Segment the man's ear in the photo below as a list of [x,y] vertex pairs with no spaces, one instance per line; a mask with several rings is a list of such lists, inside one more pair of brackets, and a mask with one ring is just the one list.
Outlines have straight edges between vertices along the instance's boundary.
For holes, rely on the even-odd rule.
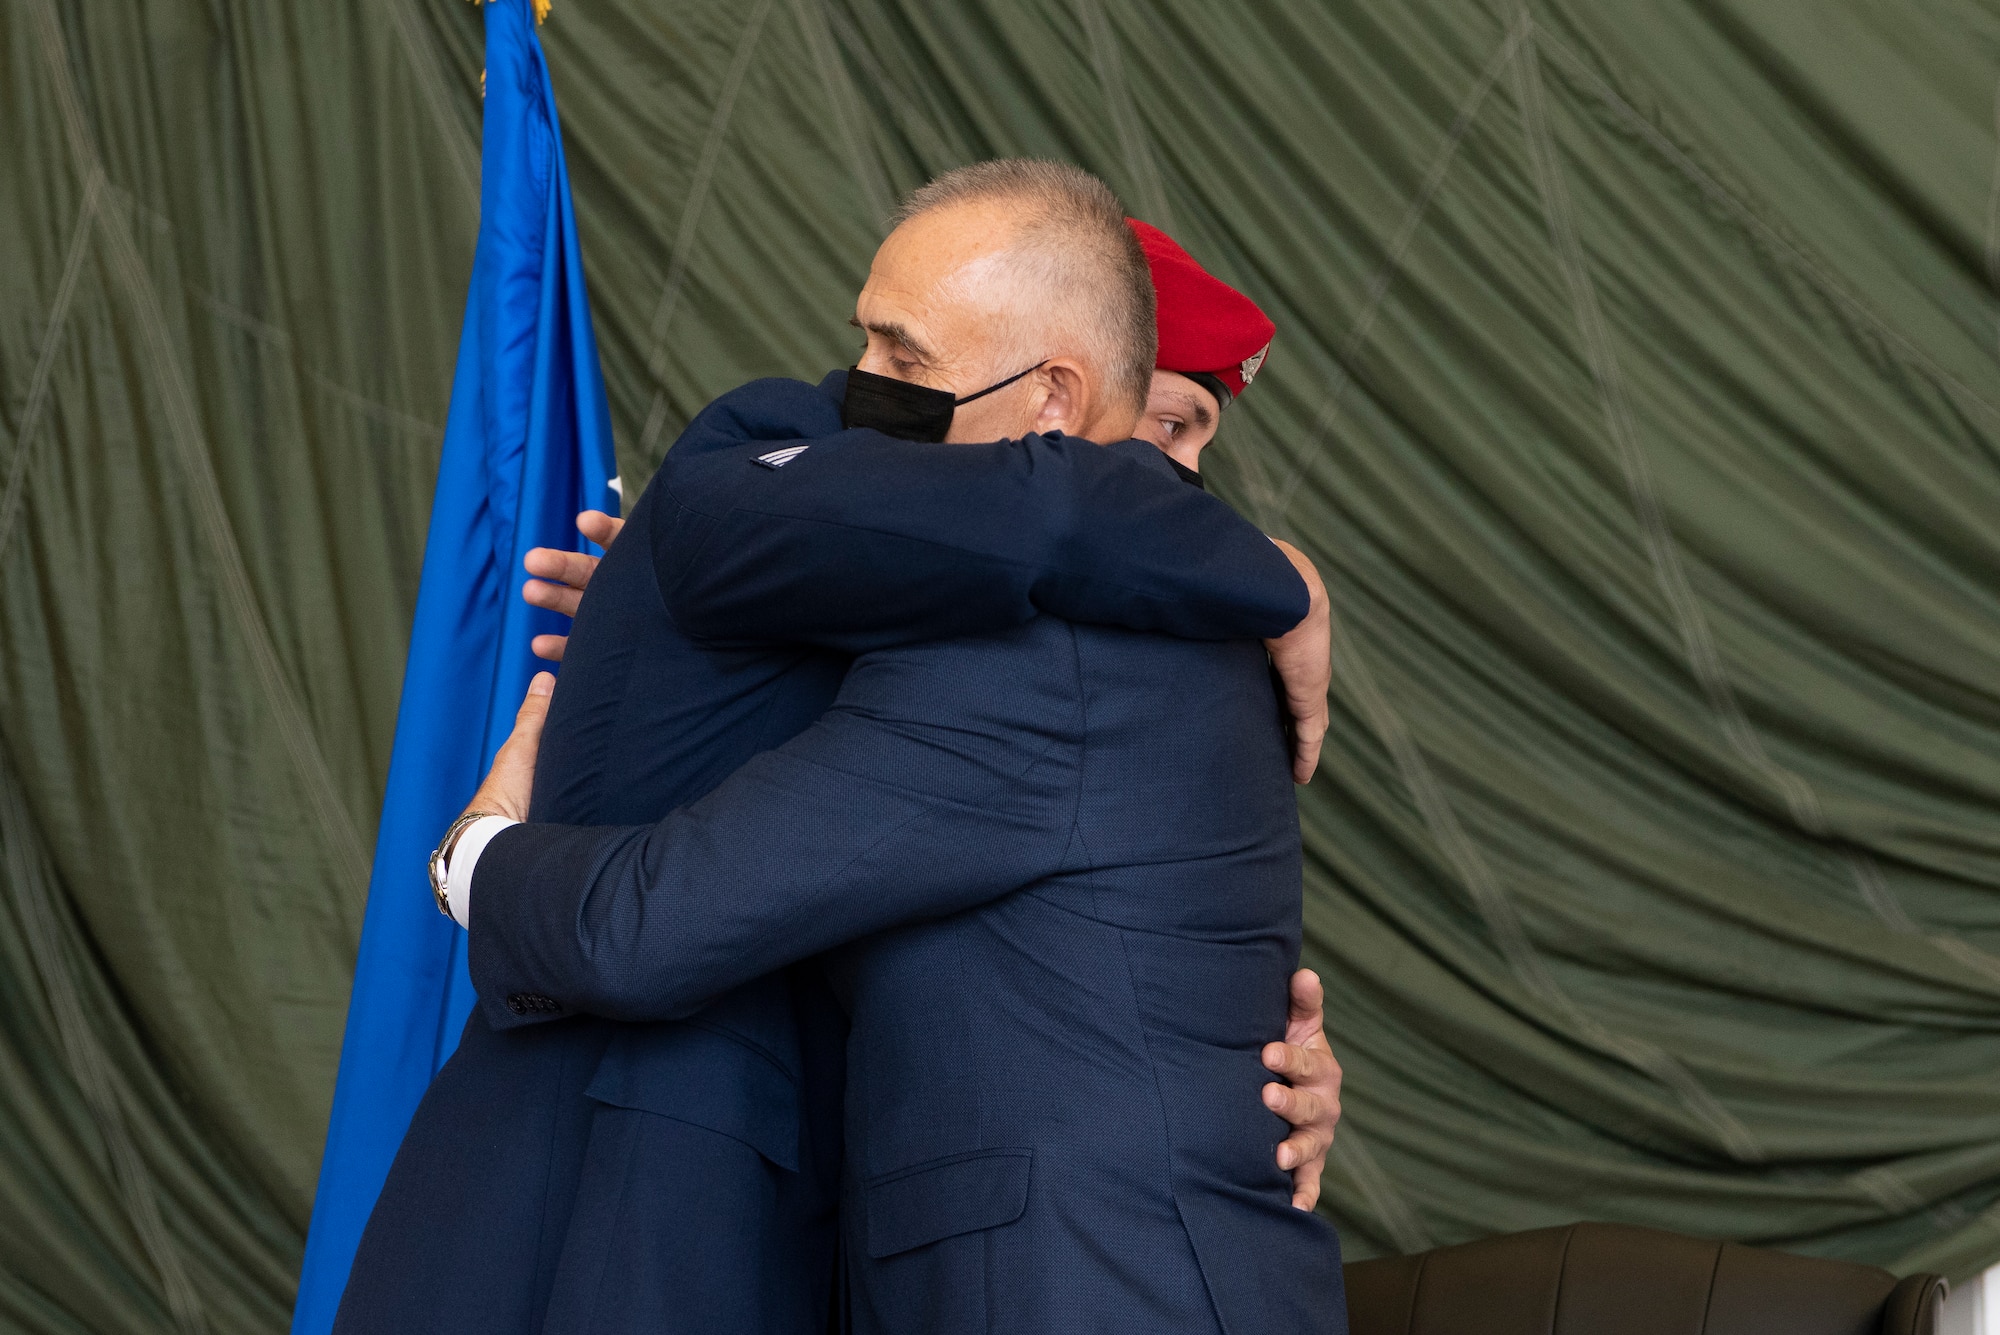
[[1035,432],[1045,434],[1059,431],[1084,436],[1094,398],[1089,380],[1078,363],[1068,358],[1053,358],[1039,372],[1046,392],[1033,426]]

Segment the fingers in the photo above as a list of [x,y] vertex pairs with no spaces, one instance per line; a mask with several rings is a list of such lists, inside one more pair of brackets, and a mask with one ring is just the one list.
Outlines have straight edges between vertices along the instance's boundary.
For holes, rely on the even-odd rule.
[[1339,1069],[1330,1052],[1322,1045],[1309,1046],[1293,1042],[1273,1042],[1265,1046],[1262,1053],[1262,1061],[1267,1070],[1297,1085],[1316,1087],[1326,1082]]
[[[1292,1084],[1273,1082],[1263,1086],[1262,1097],[1265,1106],[1296,1128],[1285,1144],[1294,1146],[1300,1153],[1288,1157],[1281,1145],[1279,1164],[1289,1169],[1305,1158],[1323,1155],[1331,1144],[1340,1117],[1339,1070],[1328,1054],[1318,1055],[1291,1045],[1270,1045],[1290,1048],[1293,1056],[1305,1058],[1294,1066],[1307,1074],[1290,1077]],[[1279,1072],[1267,1047],[1265,1065]]]
[[1293,1203],[1296,1208],[1310,1210],[1316,1205],[1326,1158],[1331,1147],[1339,1113],[1311,1092],[1272,1082],[1263,1088],[1263,1100],[1268,1107],[1296,1128],[1275,1150],[1275,1159],[1280,1168],[1291,1173],[1294,1181]]
[[1276,1150],[1277,1164],[1294,1175],[1294,1206],[1308,1211],[1316,1206],[1320,1191],[1320,1180],[1340,1119],[1341,1069],[1324,1035],[1324,987],[1321,978],[1311,969],[1299,969],[1291,977],[1288,988],[1289,1010],[1286,1041],[1267,1044],[1260,1055],[1266,1068],[1290,1083],[1269,1083],[1262,1090],[1263,1103],[1295,1129]]
[[579,592],[586,587],[595,571],[600,558],[584,553],[539,547],[530,550],[524,558],[524,569],[530,574]]
[[1268,1043],[1262,1052],[1262,1060],[1267,1069],[1289,1081],[1291,1085],[1313,1094],[1338,1117],[1338,1103],[1345,1072],[1328,1046],[1323,1033],[1316,1033],[1304,1042]]
[[546,609],[567,617],[574,617],[583,594],[577,589],[538,580],[524,581],[521,591],[522,599],[532,606]]
[[[575,617],[583,594],[596,570],[600,558],[588,554],[538,546],[524,556],[524,569],[536,578],[525,582],[520,593],[527,604],[569,617]],[[623,527],[623,521],[599,511],[586,511],[578,516],[579,532],[601,546],[608,546]],[[538,657],[553,662],[562,661],[568,636],[546,634],[533,637],[530,650]]]
[[625,521],[596,510],[587,510],[577,515],[577,529],[584,537],[602,548],[609,548],[624,526]]
[[1279,1043],[1267,1045],[1263,1053],[1264,1065],[1293,1083],[1268,1083],[1262,1090],[1263,1103],[1295,1129],[1276,1149],[1277,1165],[1294,1174],[1295,1204],[1309,1210],[1317,1201],[1320,1175],[1338,1127],[1341,1071],[1321,1038],[1315,1040],[1319,1046]]
[[1276,1160],[1281,1170],[1295,1174],[1295,1186],[1299,1184],[1299,1170],[1304,1169],[1315,1179],[1323,1170],[1324,1161],[1331,1146],[1331,1138],[1311,1129],[1302,1129],[1294,1133],[1278,1146]]
[[[1271,1081],[1262,1087],[1262,1098],[1265,1106],[1297,1129],[1285,1144],[1302,1144],[1301,1137],[1311,1140],[1323,1139],[1330,1144],[1331,1136],[1330,1123],[1324,1122],[1327,1106],[1323,1099],[1310,1089]],[[1281,1153],[1280,1164],[1288,1168],[1294,1166],[1298,1159],[1286,1164]]]
[[1327,1143],[1311,1128],[1304,1128],[1295,1132],[1279,1145],[1276,1152],[1276,1161],[1281,1169],[1290,1172],[1307,1165],[1323,1157]]
[[1326,1157],[1331,1147],[1334,1121],[1327,1117],[1325,1107],[1311,1095],[1277,1083],[1264,1086],[1264,1100],[1267,1106],[1298,1128],[1277,1147],[1274,1158],[1280,1168],[1291,1173],[1294,1181],[1293,1203],[1296,1208],[1310,1210],[1316,1205]]
[[[574,618],[580,604],[582,594],[595,572],[599,558],[586,554],[550,548],[533,548],[526,554],[523,564],[528,573],[539,577],[524,583],[520,594],[529,605]],[[536,655],[552,661],[560,661],[567,637],[544,635],[536,638],[531,646]],[[580,519],[593,515],[609,524],[621,523],[599,512],[587,512]]]

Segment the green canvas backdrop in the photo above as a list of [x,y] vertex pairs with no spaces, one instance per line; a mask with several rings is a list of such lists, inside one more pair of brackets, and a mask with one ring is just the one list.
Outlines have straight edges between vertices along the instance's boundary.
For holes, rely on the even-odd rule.
[[[1322,776],[1303,794],[1308,942],[1350,1084],[1326,1203],[1356,1256],[1591,1215],[1961,1275],[2000,1257],[2000,190],[1995,167],[2000,14],[1981,0],[1212,1],[562,0],[544,33],[558,88],[624,476],[636,487],[707,398],[758,374],[813,375],[851,358],[850,305],[895,194],[959,161],[1022,152],[1083,162],[1275,315],[1276,353],[1209,458],[1217,490],[1320,561],[1338,608],[1335,726]],[[286,1319],[328,1106],[476,222],[480,17],[456,0],[108,5],[5,0],[0,23],[0,1328],[24,1331],[277,1331]]]

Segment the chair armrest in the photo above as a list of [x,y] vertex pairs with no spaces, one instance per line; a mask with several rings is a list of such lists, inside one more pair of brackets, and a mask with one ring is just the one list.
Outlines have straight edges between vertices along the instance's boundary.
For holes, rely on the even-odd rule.
[[1915,1274],[1903,1278],[1891,1292],[1884,1305],[1879,1331],[1883,1335],[1937,1335],[1943,1304],[1950,1288],[1942,1276],[1931,1274]]

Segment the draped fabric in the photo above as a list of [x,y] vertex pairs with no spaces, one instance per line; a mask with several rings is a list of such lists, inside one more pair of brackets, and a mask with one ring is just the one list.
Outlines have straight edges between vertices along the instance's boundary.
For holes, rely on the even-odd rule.
[[[1322,564],[1338,611],[1334,731],[1321,777],[1303,793],[1308,941],[1349,1083],[1326,1203],[1356,1256],[1583,1218],[1613,1219],[1960,1275],[2000,1257],[2000,12],[1980,0],[1463,0],[961,0],[560,0],[542,34],[558,96],[626,494],[706,399],[757,374],[815,375],[854,356],[850,305],[895,194],[962,160],[1023,151],[1080,161],[1274,315],[1276,349],[1204,463],[1215,489]],[[328,1113],[477,224],[481,15],[455,0],[109,5],[7,0],[0,12],[0,1329],[269,1332],[287,1320]]]

